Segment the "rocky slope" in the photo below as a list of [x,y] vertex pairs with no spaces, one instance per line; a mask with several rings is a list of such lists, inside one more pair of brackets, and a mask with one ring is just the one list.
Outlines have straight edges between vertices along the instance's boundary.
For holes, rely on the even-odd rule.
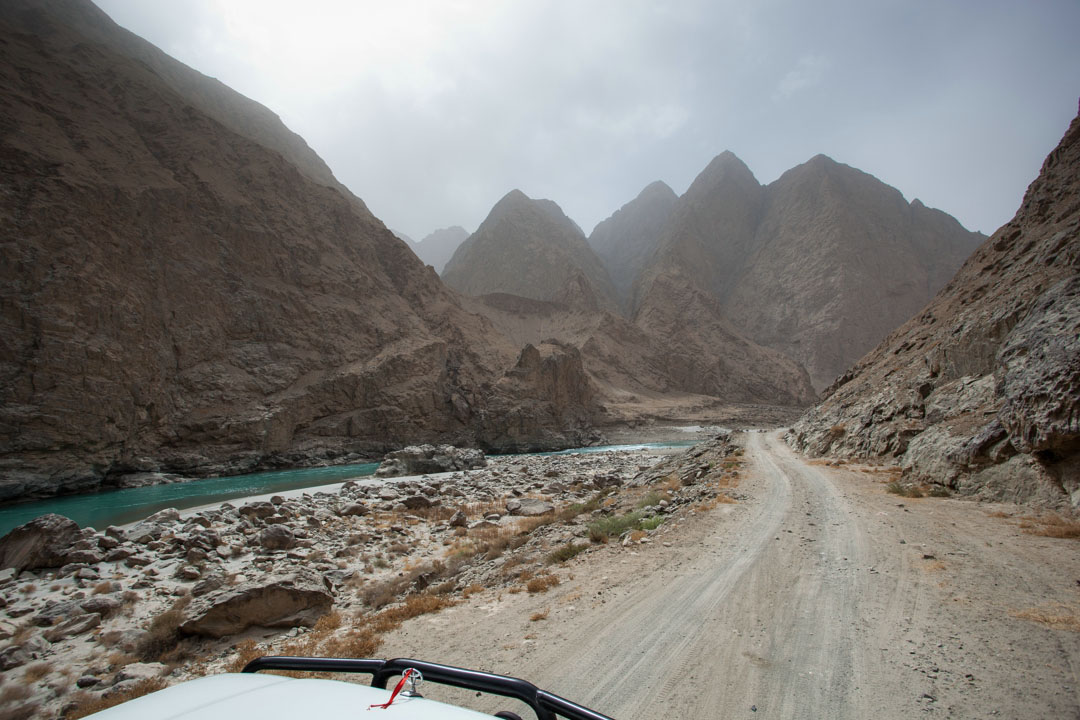
[[469,234],[465,229],[459,226],[452,226],[446,228],[438,229],[426,236],[419,242],[412,243],[412,248],[419,258],[425,263],[432,266],[436,272],[441,274],[449,260],[460,245],[468,238]]
[[477,296],[494,293],[506,293],[536,300],[556,301],[587,310],[616,310],[615,292],[607,273],[599,259],[589,246],[580,228],[552,201],[531,199],[514,189],[498,202],[478,229],[459,247],[444,269],[441,277],[449,286],[469,295]]
[[[498,418],[514,416],[514,442],[580,442],[592,406],[547,399],[555,382],[583,383],[572,353],[552,348],[553,377],[533,368],[531,355],[503,340],[484,319],[463,311],[455,295],[328,173],[324,165],[266,109],[181,65],[116,25],[85,0],[61,0],[47,4],[12,0],[0,9],[0,160],[5,180],[0,213],[5,218],[0,275],[0,499],[92,489],[128,471],[163,470],[192,474],[242,470],[388,449],[411,441],[442,440],[493,447],[506,432]],[[543,398],[539,413],[525,408]]]
[[[170,508],[128,527],[84,528],[59,515],[46,515],[0,538],[0,668],[6,682],[1,711],[11,718],[60,717],[66,709],[147,692],[142,680],[171,684],[201,673],[235,671],[244,644],[264,643],[260,654],[348,655],[287,643],[308,637],[317,620],[335,612],[356,630],[371,625],[376,611],[418,590],[453,602],[479,587],[519,589],[533,576],[553,572],[551,553],[574,542],[577,553],[588,549],[589,524],[604,492],[606,513],[635,511],[652,526],[633,541],[647,544],[663,520],[676,520],[722,494],[719,485],[734,483],[735,462],[719,463],[734,451],[729,442],[718,440],[696,448],[685,464],[665,466],[663,474],[641,472],[661,459],[655,452],[642,451],[542,457],[492,457],[483,469],[381,480],[363,478],[310,492],[295,491],[182,514]],[[618,488],[653,483],[649,496],[644,488]]]
[[912,481],[938,483],[963,492],[1057,504],[1080,505],[1080,240],[1080,118],[1076,118],[1031,185],[1015,217],[984,242],[922,313],[891,334],[830,388],[827,400],[807,414],[792,430],[788,441],[807,452],[885,458],[899,462]]
[[634,282],[654,251],[678,198],[672,189],[663,182],[658,181],[649,185],[633,200],[625,205],[608,218],[597,225],[589,236],[588,241],[608,271],[615,288],[620,307],[625,315],[630,313],[631,299]]
[[535,301],[511,295],[495,294],[479,298],[467,307],[488,318],[497,329],[516,344],[540,343],[546,338],[559,338],[560,345],[574,347],[580,352],[582,365],[595,387],[605,422],[635,422],[648,418],[685,417],[706,405],[758,403],[783,406],[805,406],[817,399],[804,369],[779,353],[746,340],[722,320],[710,299],[690,294],[676,305],[666,305],[647,314],[642,326],[610,312],[585,312],[558,303]]
[[732,329],[805,365],[816,388],[823,388],[886,334],[922,307],[983,238],[962,228],[954,219],[917,201],[908,204],[898,192],[866,174],[820,155],[766,187],[759,184],[748,167],[728,151],[713,160],[676,204],[650,261],[643,267],[635,284],[632,307],[637,313],[644,304],[656,308],[673,302],[661,293],[686,284],[715,298]]

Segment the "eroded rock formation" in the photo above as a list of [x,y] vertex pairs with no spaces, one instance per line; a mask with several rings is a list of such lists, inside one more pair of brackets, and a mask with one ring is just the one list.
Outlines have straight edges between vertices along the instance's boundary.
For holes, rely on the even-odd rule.
[[890,458],[902,464],[909,478],[994,497],[1080,506],[1080,171],[1080,118],[1074,120],[1057,148],[1047,157],[1039,177],[1031,184],[1016,215],[981,246],[923,312],[894,332],[828,389],[828,398],[794,426],[788,441],[811,453]]

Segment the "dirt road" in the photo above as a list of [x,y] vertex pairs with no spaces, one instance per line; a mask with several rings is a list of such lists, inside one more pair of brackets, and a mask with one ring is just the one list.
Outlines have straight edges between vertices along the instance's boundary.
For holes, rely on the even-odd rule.
[[[612,545],[574,560],[560,570],[564,582],[545,595],[483,593],[469,604],[414,621],[387,639],[384,654],[429,659],[528,678],[545,688],[617,718],[905,718],[924,714],[943,717],[1080,717],[1080,544],[1023,534],[1015,525],[990,513],[1001,508],[944,498],[905,499],[884,493],[882,476],[857,465],[838,468],[807,464],[774,434],[750,433],[746,437],[747,472],[739,488],[746,499],[664,525],[649,544],[625,548]],[[512,703],[481,701],[480,710],[515,709]],[[464,702],[439,688],[429,696]]]

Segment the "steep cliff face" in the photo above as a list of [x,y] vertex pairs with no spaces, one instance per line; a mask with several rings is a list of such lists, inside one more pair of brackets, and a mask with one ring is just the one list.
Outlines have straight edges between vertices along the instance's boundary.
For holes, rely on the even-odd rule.
[[724,305],[734,324],[755,341],[779,350],[804,364],[818,388],[830,383],[875,344],[917,312],[944,284],[984,237],[967,231],[948,215],[925,207],[918,200],[908,204],[899,192],[867,174],[820,155],[791,170],[767,188],[768,203],[756,233],[755,245]]
[[1074,120],[1058,147],[1047,157],[1039,177],[1031,184],[1015,217],[984,242],[922,313],[894,332],[830,388],[828,398],[794,427],[788,441],[809,452],[892,458],[901,463],[910,478],[994,497],[1080,505],[1080,245],[1080,118]]
[[580,352],[574,346],[549,340],[536,346],[526,345],[519,357],[516,365],[499,380],[497,397],[506,399],[505,403],[494,402],[478,434],[479,441],[486,448],[521,452],[545,449],[562,444],[586,445],[600,438],[591,425],[601,410],[594,385],[584,368]]
[[475,233],[458,248],[442,273],[443,280],[450,286],[466,294],[476,296],[494,293],[507,293],[537,300],[563,302],[579,308],[594,310],[616,310],[615,292],[607,273],[599,259],[589,246],[580,228],[564,214],[553,201],[531,199],[515,189],[501,199]]
[[653,279],[650,291],[639,307],[635,324],[660,347],[664,348],[665,389],[712,395],[736,402],[787,405],[806,405],[818,399],[809,378],[802,366],[779,352],[756,344],[731,326],[716,299],[683,275],[675,272],[666,272]]
[[[62,0],[47,4],[12,0],[0,8],[0,165],[3,171],[0,300],[0,498],[92,489],[119,473],[155,469],[195,473],[243,469],[374,450],[418,440],[474,441],[493,422],[492,407],[508,413],[531,400],[498,397],[500,378],[517,367],[518,348],[501,339],[485,320],[462,310],[457,297],[332,176],[321,162],[267,110],[178,64],[115,25],[86,1]],[[561,429],[535,426],[538,436],[555,437]]]
[[659,181],[650,184],[634,199],[596,226],[587,241],[595,251],[608,271],[616,291],[620,309],[628,316],[631,312],[631,301],[634,283],[655,250],[677,200],[676,194],[664,183]]
[[637,315],[643,306],[657,307],[673,301],[656,294],[687,283],[716,300],[731,329],[756,343],[779,351],[806,367],[816,388],[823,388],[886,334],[920,309],[983,238],[967,231],[946,214],[903,199],[900,193],[868,175],[820,155],[764,188],[745,164],[728,151],[713,160],[675,205],[652,254],[635,281],[632,306]]
[[656,279],[666,275],[680,275],[700,290],[707,293],[722,303],[731,290],[754,246],[755,232],[760,220],[765,201],[764,190],[747,166],[731,152],[724,152],[711,161],[676,204],[652,257],[639,275],[635,285],[633,306],[635,313],[645,303],[658,304],[658,299],[646,297],[667,284],[656,285]]

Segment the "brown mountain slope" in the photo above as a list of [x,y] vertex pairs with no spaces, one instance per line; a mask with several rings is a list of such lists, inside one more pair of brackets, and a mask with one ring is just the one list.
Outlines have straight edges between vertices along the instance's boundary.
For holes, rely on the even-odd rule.
[[585,309],[616,310],[615,292],[607,273],[599,259],[589,246],[581,230],[552,201],[531,199],[514,189],[498,202],[478,229],[457,249],[441,275],[446,284],[466,294],[476,296],[494,293],[507,293],[533,299],[561,302]]
[[[952,218],[917,201],[907,204],[899,192],[862,172],[820,156],[792,170],[766,188],[759,184],[747,166],[728,151],[715,158],[677,202],[652,258],[639,274],[634,293],[634,311],[647,303],[655,308],[673,300],[647,295],[687,283],[717,300],[732,329],[757,343],[780,351],[806,367],[816,388],[824,387],[887,333],[920,309],[983,237],[966,231]],[[657,279],[675,276],[682,280],[657,283]]]
[[791,170],[767,188],[768,203],[755,237],[754,249],[725,302],[725,309],[734,324],[757,342],[779,350],[805,364],[817,388],[830,383],[878,341],[918,311],[943,285],[984,237],[967,231],[948,215],[925,207],[918,200],[908,204],[899,192],[867,174],[820,155]]
[[654,251],[677,201],[674,191],[664,183],[657,181],[645,187],[638,196],[595,227],[588,240],[609,273],[616,290],[620,307],[629,316],[634,282]]
[[1031,185],[1016,216],[979,247],[949,283],[919,315],[894,332],[831,387],[826,401],[808,413],[794,428],[788,440],[805,451],[897,459],[912,480],[939,483],[961,491],[1014,499],[1080,505],[1080,118],[1076,118]]
[[585,371],[591,376],[610,420],[629,419],[651,400],[672,396],[660,403],[669,407],[706,405],[719,399],[726,403],[759,403],[790,406],[805,405],[817,399],[804,369],[779,353],[746,340],[723,321],[715,301],[698,291],[688,290],[679,297],[673,292],[664,294],[678,301],[644,311],[644,323],[634,324],[613,313],[583,310],[559,303],[537,301],[506,294],[492,294],[478,298],[467,306],[491,320],[494,326],[515,344],[537,344],[551,337],[580,350]]
[[[634,287],[633,309],[636,314],[643,304],[659,305],[666,301],[656,298],[646,299],[648,294],[657,290],[652,286],[657,278],[672,274],[681,275],[695,287],[721,301],[726,298],[753,249],[755,235],[765,203],[764,190],[747,166],[731,152],[724,152],[709,163],[675,205],[652,256],[640,272]],[[669,282],[657,287],[670,287]]]
[[[543,347],[540,359],[499,339],[487,322],[462,310],[455,295],[351,195],[344,191],[264,108],[255,110],[247,135],[250,101],[164,61],[148,62],[158,52],[117,27],[88,3],[72,0],[43,4],[11,0],[0,7],[0,164],[3,170],[0,306],[0,498],[92,489],[122,473],[140,470],[203,472],[249,468],[382,449],[412,440],[442,439],[491,445],[508,436],[499,419],[517,417],[512,443],[546,442],[563,431],[581,439],[591,411],[587,392],[582,403],[553,399],[552,381],[586,383],[574,351]],[[529,416],[554,424],[541,429]]]

